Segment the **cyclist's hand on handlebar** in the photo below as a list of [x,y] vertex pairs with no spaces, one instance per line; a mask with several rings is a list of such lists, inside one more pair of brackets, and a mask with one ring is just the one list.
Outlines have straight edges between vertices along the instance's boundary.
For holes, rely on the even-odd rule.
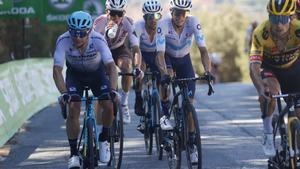
[[161,78],[161,85],[164,86],[169,84],[171,80],[171,79],[170,75],[166,74],[164,75],[162,75]]
[[268,87],[264,87],[261,91],[258,92],[259,96],[259,100],[262,101],[262,99],[268,102],[272,101],[271,100],[271,96],[270,91]]
[[215,77],[208,71],[207,70],[204,74],[205,78],[206,76],[207,81],[209,81],[210,82],[215,80]]
[[119,102],[121,97],[119,93],[114,89],[111,89],[110,94],[111,99],[116,102]]
[[144,72],[139,68],[135,68],[133,71],[134,76],[138,79],[142,79],[144,76]]
[[65,92],[61,94],[61,97],[60,95],[58,99],[60,103],[65,104],[69,102],[70,102],[71,98],[71,95],[67,92]]

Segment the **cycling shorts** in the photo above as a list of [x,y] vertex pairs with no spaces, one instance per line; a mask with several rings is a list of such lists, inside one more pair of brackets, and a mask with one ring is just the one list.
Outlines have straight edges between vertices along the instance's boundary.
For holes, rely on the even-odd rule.
[[[279,82],[281,88],[281,92],[284,94],[285,93],[300,93],[300,78],[299,74],[300,70],[300,59],[298,59],[293,65],[285,69],[275,68],[272,67],[265,64],[262,64],[262,68],[261,75],[263,79],[265,78],[272,77],[276,78]],[[295,104],[298,109],[300,106],[300,97],[296,102]]]
[[82,97],[83,95],[83,91],[85,86],[87,86],[91,89],[94,96],[100,96],[103,94],[109,93],[110,91],[110,83],[105,73],[105,71],[104,66],[100,66],[97,71],[91,72],[81,72],[75,71],[71,69],[67,69],[66,74],[66,86],[69,93],[70,94],[77,94],[81,96]]
[[[166,58],[171,65],[170,65],[175,73],[177,79],[184,78],[191,78],[195,77],[195,75],[191,60],[190,55],[191,54],[188,54],[181,58],[176,58],[166,54]],[[188,84],[189,93],[189,97],[194,98],[196,86],[196,82],[194,81],[189,81]]]
[[132,55],[130,49],[125,45],[123,45],[115,49],[112,49],[111,51],[112,55],[115,62],[116,64],[118,60],[119,59],[123,57],[127,57],[131,59],[132,59]]

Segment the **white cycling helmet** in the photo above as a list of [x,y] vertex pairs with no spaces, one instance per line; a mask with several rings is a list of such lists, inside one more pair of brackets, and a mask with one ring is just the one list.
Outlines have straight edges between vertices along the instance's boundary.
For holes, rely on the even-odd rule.
[[170,3],[170,8],[172,9],[176,8],[175,9],[187,10],[191,10],[192,6],[192,0],[171,0]]
[[163,10],[162,9],[160,2],[157,0],[146,0],[148,1],[144,2],[142,11],[143,11],[144,14],[152,14],[159,13]]
[[111,10],[124,11],[127,5],[127,0],[106,0],[106,9]]

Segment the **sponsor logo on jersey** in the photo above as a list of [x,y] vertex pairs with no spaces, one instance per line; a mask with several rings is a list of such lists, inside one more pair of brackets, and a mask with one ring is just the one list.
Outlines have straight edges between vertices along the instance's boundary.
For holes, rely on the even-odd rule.
[[200,30],[201,30],[201,25],[199,24],[197,24],[197,29]]
[[269,32],[266,27],[265,29],[264,27],[263,31],[262,36],[264,40],[267,40],[269,37]]
[[161,33],[162,31],[160,27],[157,28],[157,33]]

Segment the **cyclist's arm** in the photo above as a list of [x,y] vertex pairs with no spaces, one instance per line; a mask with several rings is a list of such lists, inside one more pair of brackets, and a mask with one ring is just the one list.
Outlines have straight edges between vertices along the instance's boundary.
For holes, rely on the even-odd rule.
[[116,90],[117,88],[117,81],[118,75],[115,63],[114,62],[110,62],[105,65],[106,71],[108,74],[111,87],[111,89],[112,89]]
[[192,16],[191,19],[191,23],[193,28],[195,40],[200,52],[201,56],[201,60],[205,71],[210,71],[211,69],[211,63],[206,46],[204,35],[202,32],[202,28],[200,23],[197,19],[196,17]]
[[105,66],[106,72],[108,74],[110,83],[112,89],[116,90],[117,86],[117,80],[118,76],[116,66],[114,61],[112,57],[112,54],[108,46],[107,42],[104,37],[104,36],[99,34],[98,37],[94,38],[96,46],[96,47],[101,54],[102,60]]
[[250,56],[250,67],[249,65],[250,72],[250,76],[253,83],[256,89],[259,94],[264,94],[264,86],[263,81],[261,75],[261,66],[263,59],[263,52],[262,41],[260,41],[258,37],[259,37],[260,33],[259,31],[255,31],[252,36],[253,37],[254,37],[251,45]]
[[62,67],[55,65],[53,67],[53,78],[56,86],[60,93],[61,93],[67,92],[67,90],[64,80],[62,72],[63,68],[64,67]]
[[163,22],[159,22],[157,27],[156,40],[156,47],[157,51],[156,64],[159,69],[160,73],[165,75],[169,74],[168,73],[165,61],[165,56],[166,40],[165,36],[167,28],[165,27]]
[[141,54],[141,50],[140,52],[139,46],[135,45],[136,46],[132,46],[133,58],[133,63],[134,67],[141,68],[142,59]]
[[65,51],[66,41],[63,40],[69,37],[66,37],[60,36],[57,41],[56,44],[56,48],[54,54],[54,59],[53,74],[53,78],[56,86],[60,93],[68,92],[67,91],[67,90],[62,72],[63,70],[65,59]]
[[260,71],[261,67],[261,64],[256,62],[252,62],[254,63],[250,63],[250,76],[253,83],[255,87],[258,92],[258,93],[262,93],[264,90],[264,86]]
[[205,72],[208,72],[206,71],[210,72],[211,68],[211,63],[210,59],[208,55],[208,52],[206,47],[198,47],[201,55],[201,59]]
[[159,70],[161,74],[166,75],[168,74],[167,67],[165,61],[165,52],[161,51],[160,51],[158,52],[157,53],[156,60],[156,64],[159,69]]
[[135,26],[133,20],[131,18],[127,17],[123,18],[125,19],[126,18],[126,22],[127,24],[126,28],[128,32],[128,37],[130,45],[132,50],[133,56],[133,66],[137,68],[141,68],[142,59],[141,56],[141,52],[139,48],[139,43],[138,34],[137,34]]

